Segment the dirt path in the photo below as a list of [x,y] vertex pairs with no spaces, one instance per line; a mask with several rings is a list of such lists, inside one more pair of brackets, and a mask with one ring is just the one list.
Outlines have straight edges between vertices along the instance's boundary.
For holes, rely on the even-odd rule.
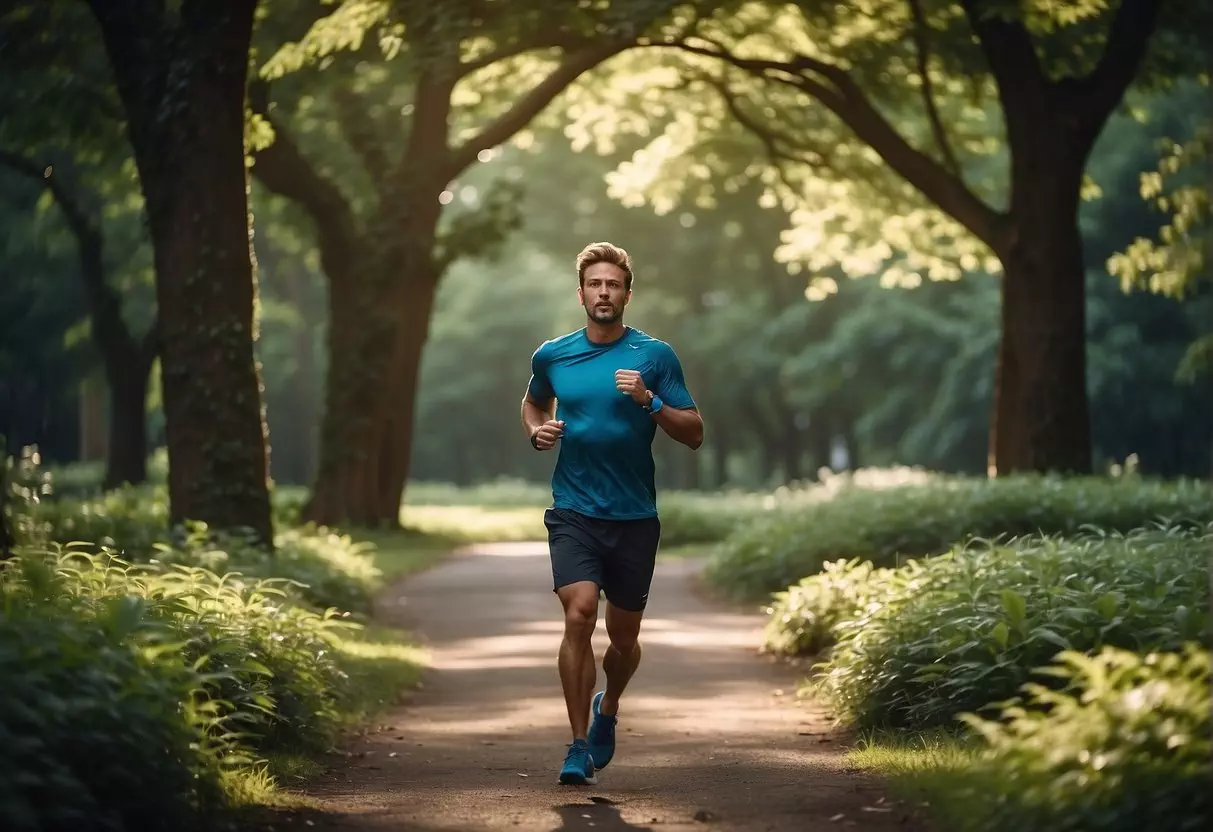
[[[617,754],[595,787],[560,787],[555,779],[570,737],[554,664],[561,626],[558,604],[550,589],[546,547],[541,544],[478,546],[387,593],[378,615],[422,635],[432,650],[433,665],[422,688],[382,721],[390,728],[357,741],[349,764],[313,785],[309,793],[322,800],[327,813],[307,816],[311,829],[356,830],[643,830],[674,832],[712,828],[741,832],[854,828],[863,832],[920,829],[903,808],[883,799],[880,784],[843,767],[841,737],[831,733],[823,715],[794,702],[795,672],[755,655],[762,619],[712,606],[693,591],[694,561],[676,560],[660,563],[642,636],[646,656],[622,703]],[[599,658],[607,637],[600,619],[594,645]],[[303,828],[303,817],[277,827]]]

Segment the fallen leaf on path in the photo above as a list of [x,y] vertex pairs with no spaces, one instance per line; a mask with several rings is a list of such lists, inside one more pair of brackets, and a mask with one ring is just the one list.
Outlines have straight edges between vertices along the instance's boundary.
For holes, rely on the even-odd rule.
[[837,822],[845,818],[845,813],[839,813],[829,818],[830,822]]

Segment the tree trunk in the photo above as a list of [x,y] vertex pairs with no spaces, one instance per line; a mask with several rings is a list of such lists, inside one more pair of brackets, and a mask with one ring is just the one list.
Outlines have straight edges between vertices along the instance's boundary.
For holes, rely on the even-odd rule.
[[1085,265],[1078,221],[1080,184],[1087,153],[1059,131],[1043,131],[1013,164],[1012,242],[1000,255],[1003,265],[1001,327],[991,444],[997,475],[1027,472],[1091,473],[1092,455],[1086,373]]
[[257,0],[232,0],[222,3],[185,0],[177,11],[145,15],[136,4],[94,1],[91,5],[101,27],[125,110],[146,203],[155,263],[172,521],[202,521],[215,530],[249,530],[265,544],[272,545],[273,533],[267,481],[267,454],[259,375],[253,353],[255,288],[244,143],[246,86],[249,48]]
[[420,275],[410,280],[404,288],[398,313],[398,330],[390,371],[388,391],[376,422],[380,462],[375,505],[375,526],[399,527],[399,517],[411,466],[417,396],[424,345],[427,339],[438,279],[429,275]]
[[108,371],[110,395],[110,409],[107,466],[104,482],[105,489],[114,488],[124,484],[139,485],[147,479],[147,433],[146,402],[154,351],[147,350],[125,366],[113,368]]
[[93,375],[83,381],[80,386],[80,456],[81,461],[94,462],[105,460],[108,455],[106,436],[106,392],[105,385]]
[[438,279],[423,268],[404,278],[405,267],[373,266],[389,275],[379,280],[348,280],[330,294],[329,363],[318,475],[303,517],[321,525],[398,526],[400,508],[412,458],[413,427],[421,359]]

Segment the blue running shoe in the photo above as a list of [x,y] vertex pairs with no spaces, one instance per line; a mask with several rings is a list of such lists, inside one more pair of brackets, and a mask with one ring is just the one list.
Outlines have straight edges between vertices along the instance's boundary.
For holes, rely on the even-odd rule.
[[615,734],[617,719],[615,715],[603,715],[600,711],[601,703],[606,691],[599,691],[593,698],[591,707],[592,721],[588,734],[588,745],[590,754],[598,770],[604,769],[609,763],[613,757],[616,743]]
[[558,782],[562,785],[594,785],[598,783],[594,773],[595,766],[588,749],[588,743],[584,740],[574,740],[570,746],[560,773]]

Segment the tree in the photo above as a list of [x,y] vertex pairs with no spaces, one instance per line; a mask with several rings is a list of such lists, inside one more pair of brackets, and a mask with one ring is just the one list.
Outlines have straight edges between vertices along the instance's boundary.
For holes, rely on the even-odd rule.
[[92,336],[101,356],[111,402],[107,459],[103,487],[110,488],[126,483],[139,484],[146,480],[147,439],[145,411],[149,378],[158,350],[157,330],[154,323],[141,338],[134,335],[123,317],[121,297],[108,281],[104,250],[104,235],[94,212],[85,206],[84,201],[53,165],[41,165],[21,154],[0,150],[0,163],[36,181],[42,181],[52,195],[76,241],[80,274],[88,304]]
[[172,519],[201,521],[216,529],[248,529],[268,545],[273,535],[267,480],[266,442],[258,373],[253,354],[255,289],[245,162],[246,86],[256,0],[186,0],[172,5],[140,0],[88,0],[99,25],[126,118],[127,132],[144,194],[155,265]]
[[[345,0],[269,59],[262,76],[275,82],[255,107],[274,137],[257,152],[253,175],[267,188],[301,205],[314,221],[323,269],[329,281],[329,360],[318,475],[303,516],[325,524],[396,525],[411,461],[417,384],[437,286],[452,262],[490,254],[516,224],[516,189],[507,184],[488,190],[476,211],[445,218],[443,206],[453,200],[452,182],[514,136],[581,75],[633,44],[637,33],[671,4],[654,0],[617,0],[603,9],[561,2],[531,4],[526,11],[505,12],[481,0],[437,4],[368,0]],[[340,132],[338,161],[307,150],[304,143],[332,147],[333,136],[307,134],[305,104]],[[303,89],[300,70],[322,59],[330,64]]]
[[[712,179],[747,172],[767,178],[771,198],[798,209],[798,227],[786,237],[782,256],[817,273],[837,264],[855,274],[873,270],[947,277],[982,268],[1001,271],[1001,335],[990,446],[993,465],[1001,474],[1024,470],[1090,471],[1091,443],[1086,381],[1084,259],[1078,216],[1088,157],[1105,124],[1136,79],[1144,84],[1189,72],[1204,48],[1196,35],[1209,15],[1196,7],[1154,0],[1062,4],[992,0],[879,0],[863,4],[804,1],[794,4],[732,3],[698,27],[693,38],[653,38],[661,57],[648,59],[650,67],[681,52],[681,68],[664,68],[676,99],[650,102],[666,129],[617,174],[615,191],[625,199],[648,198],[664,209],[680,198],[710,199]],[[617,125],[577,125],[569,132],[579,144],[610,142],[611,134],[645,119],[632,118]],[[770,163],[763,170],[737,148],[763,149]],[[997,180],[984,176],[995,164],[1005,171]],[[711,104],[702,103],[704,90],[718,93]]]
[[[13,45],[0,56],[0,71],[9,79],[0,106],[11,115],[0,128],[0,165],[41,186],[52,197],[76,243],[79,278],[84,288],[92,339],[99,353],[110,395],[109,436],[104,486],[143,482],[146,477],[147,423],[145,410],[149,377],[157,350],[155,319],[137,335],[122,312],[124,304],[113,272],[130,269],[132,257],[107,254],[100,205],[108,206],[110,233],[129,232],[143,220],[137,180],[127,165],[131,151],[124,135],[119,103],[86,11],[74,2],[16,3],[0,14],[0,36]],[[141,229],[134,234],[134,252],[142,248]]]

